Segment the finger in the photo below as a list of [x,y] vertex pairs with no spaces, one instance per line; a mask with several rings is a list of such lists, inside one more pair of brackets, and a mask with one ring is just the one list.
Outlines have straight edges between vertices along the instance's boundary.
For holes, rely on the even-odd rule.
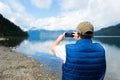
[[64,31],[63,35],[65,36],[66,31],[65,33]]
[[75,32],[74,33],[73,31],[72,36],[75,36]]

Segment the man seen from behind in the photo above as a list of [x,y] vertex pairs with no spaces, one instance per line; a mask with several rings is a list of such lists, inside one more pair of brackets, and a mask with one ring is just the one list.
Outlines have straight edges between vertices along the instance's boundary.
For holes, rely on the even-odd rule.
[[51,51],[58,57],[62,59],[64,61],[62,67],[62,80],[104,80],[106,69],[106,68],[105,51],[103,47],[98,43],[93,43],[92,40],[93,35],[94,31],[94,27],[93,26],[90,22],[87,21],[83,21],[85,22],[81,22],[77,27],[76,30],[77,31],[72,34],[73,35],[75,40],[77,40],[75,44],[70,44],[60,45],[60,42],[66,38],[64,33],[57,38],[53,43],[51,47]]

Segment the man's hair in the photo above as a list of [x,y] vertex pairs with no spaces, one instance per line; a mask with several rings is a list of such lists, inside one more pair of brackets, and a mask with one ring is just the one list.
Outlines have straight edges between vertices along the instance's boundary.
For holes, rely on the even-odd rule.
[[83,35],[78,32],[78,34],[81,38],[85,39],[89,39],[93,37],[93,32],[89,31],[87,32]]

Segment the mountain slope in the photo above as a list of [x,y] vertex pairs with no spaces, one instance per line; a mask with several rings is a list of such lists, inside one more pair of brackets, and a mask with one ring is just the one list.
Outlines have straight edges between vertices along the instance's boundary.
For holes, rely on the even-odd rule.
[[11,22],[7,19],[5,18],[0,14],[0,37],[23,37],[24,35],[24,37],[28,35],[26,31],[25,33],[22,29],[18,28],[20,27]]
[[103,28],[97,31],[96,31],[94,35],[97,36],[120,36],[120,24],[116,24],[118,25],[107,27],[108,28]]

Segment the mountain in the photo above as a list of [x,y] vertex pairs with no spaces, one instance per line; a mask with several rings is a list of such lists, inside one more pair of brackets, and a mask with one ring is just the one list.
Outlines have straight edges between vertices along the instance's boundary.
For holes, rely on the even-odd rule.
[[2,16],[2,14],[0,14],[0,37],[27,37],[28,36],[27,32],[23,31],[21,28],[10,21]]
[[110,26],[106,28],[103,28],[97,31],[95,31],[94,35],[97,36],[120,36],[120,24],[118,24],[114,26]]
[[[46,30],[32,30],[32,29],[28,31],[29,39],[31,41],[37,41],[41,40],[39,41],[51,40],[55,40],[58,36],[64,32],[72,32],[75,30],[67,30],[69,31],[65,30],[58,30],[54,31]],[[120,24],[118,24],[114,26],[110,26],[106,28],[103,28],[97,31],[95,31],[94,35],[97,36],[120,36]],[[71,39],[70,37],[69,39]]]
[[63,31],[59,30],[60,31],[56,31],[42,30],[29,30],[28,33],[30,42],[31,41],[40,41],[38,40],[42,41],[49,40],[56,39],[58,35],[63,33]]
[[[67,30],[69,31],[65,30],[58,30],[54,31],[48,30],[34,30],[32,29],[28,31],[29,39],[31,41],[40,41],[51,40],[55,40],[58,36],[64,32],[72,32],[75,30]],[[118,24],[114,26],[108,26],[110,27],[103,28],[97,31],[95,31],[94,35],[97,36],[120,36],[120,24]],[[69,39],[71,39],[70,37]]]
[[27,38],[31,41],[40,41],[51,40],[55,40],[59,35],[64,33],[65,32],[74,32],[71,30],[66,31],[64,30],[58,30],[54,31],[48,30],[29,30],[28,32],[29,38]]

